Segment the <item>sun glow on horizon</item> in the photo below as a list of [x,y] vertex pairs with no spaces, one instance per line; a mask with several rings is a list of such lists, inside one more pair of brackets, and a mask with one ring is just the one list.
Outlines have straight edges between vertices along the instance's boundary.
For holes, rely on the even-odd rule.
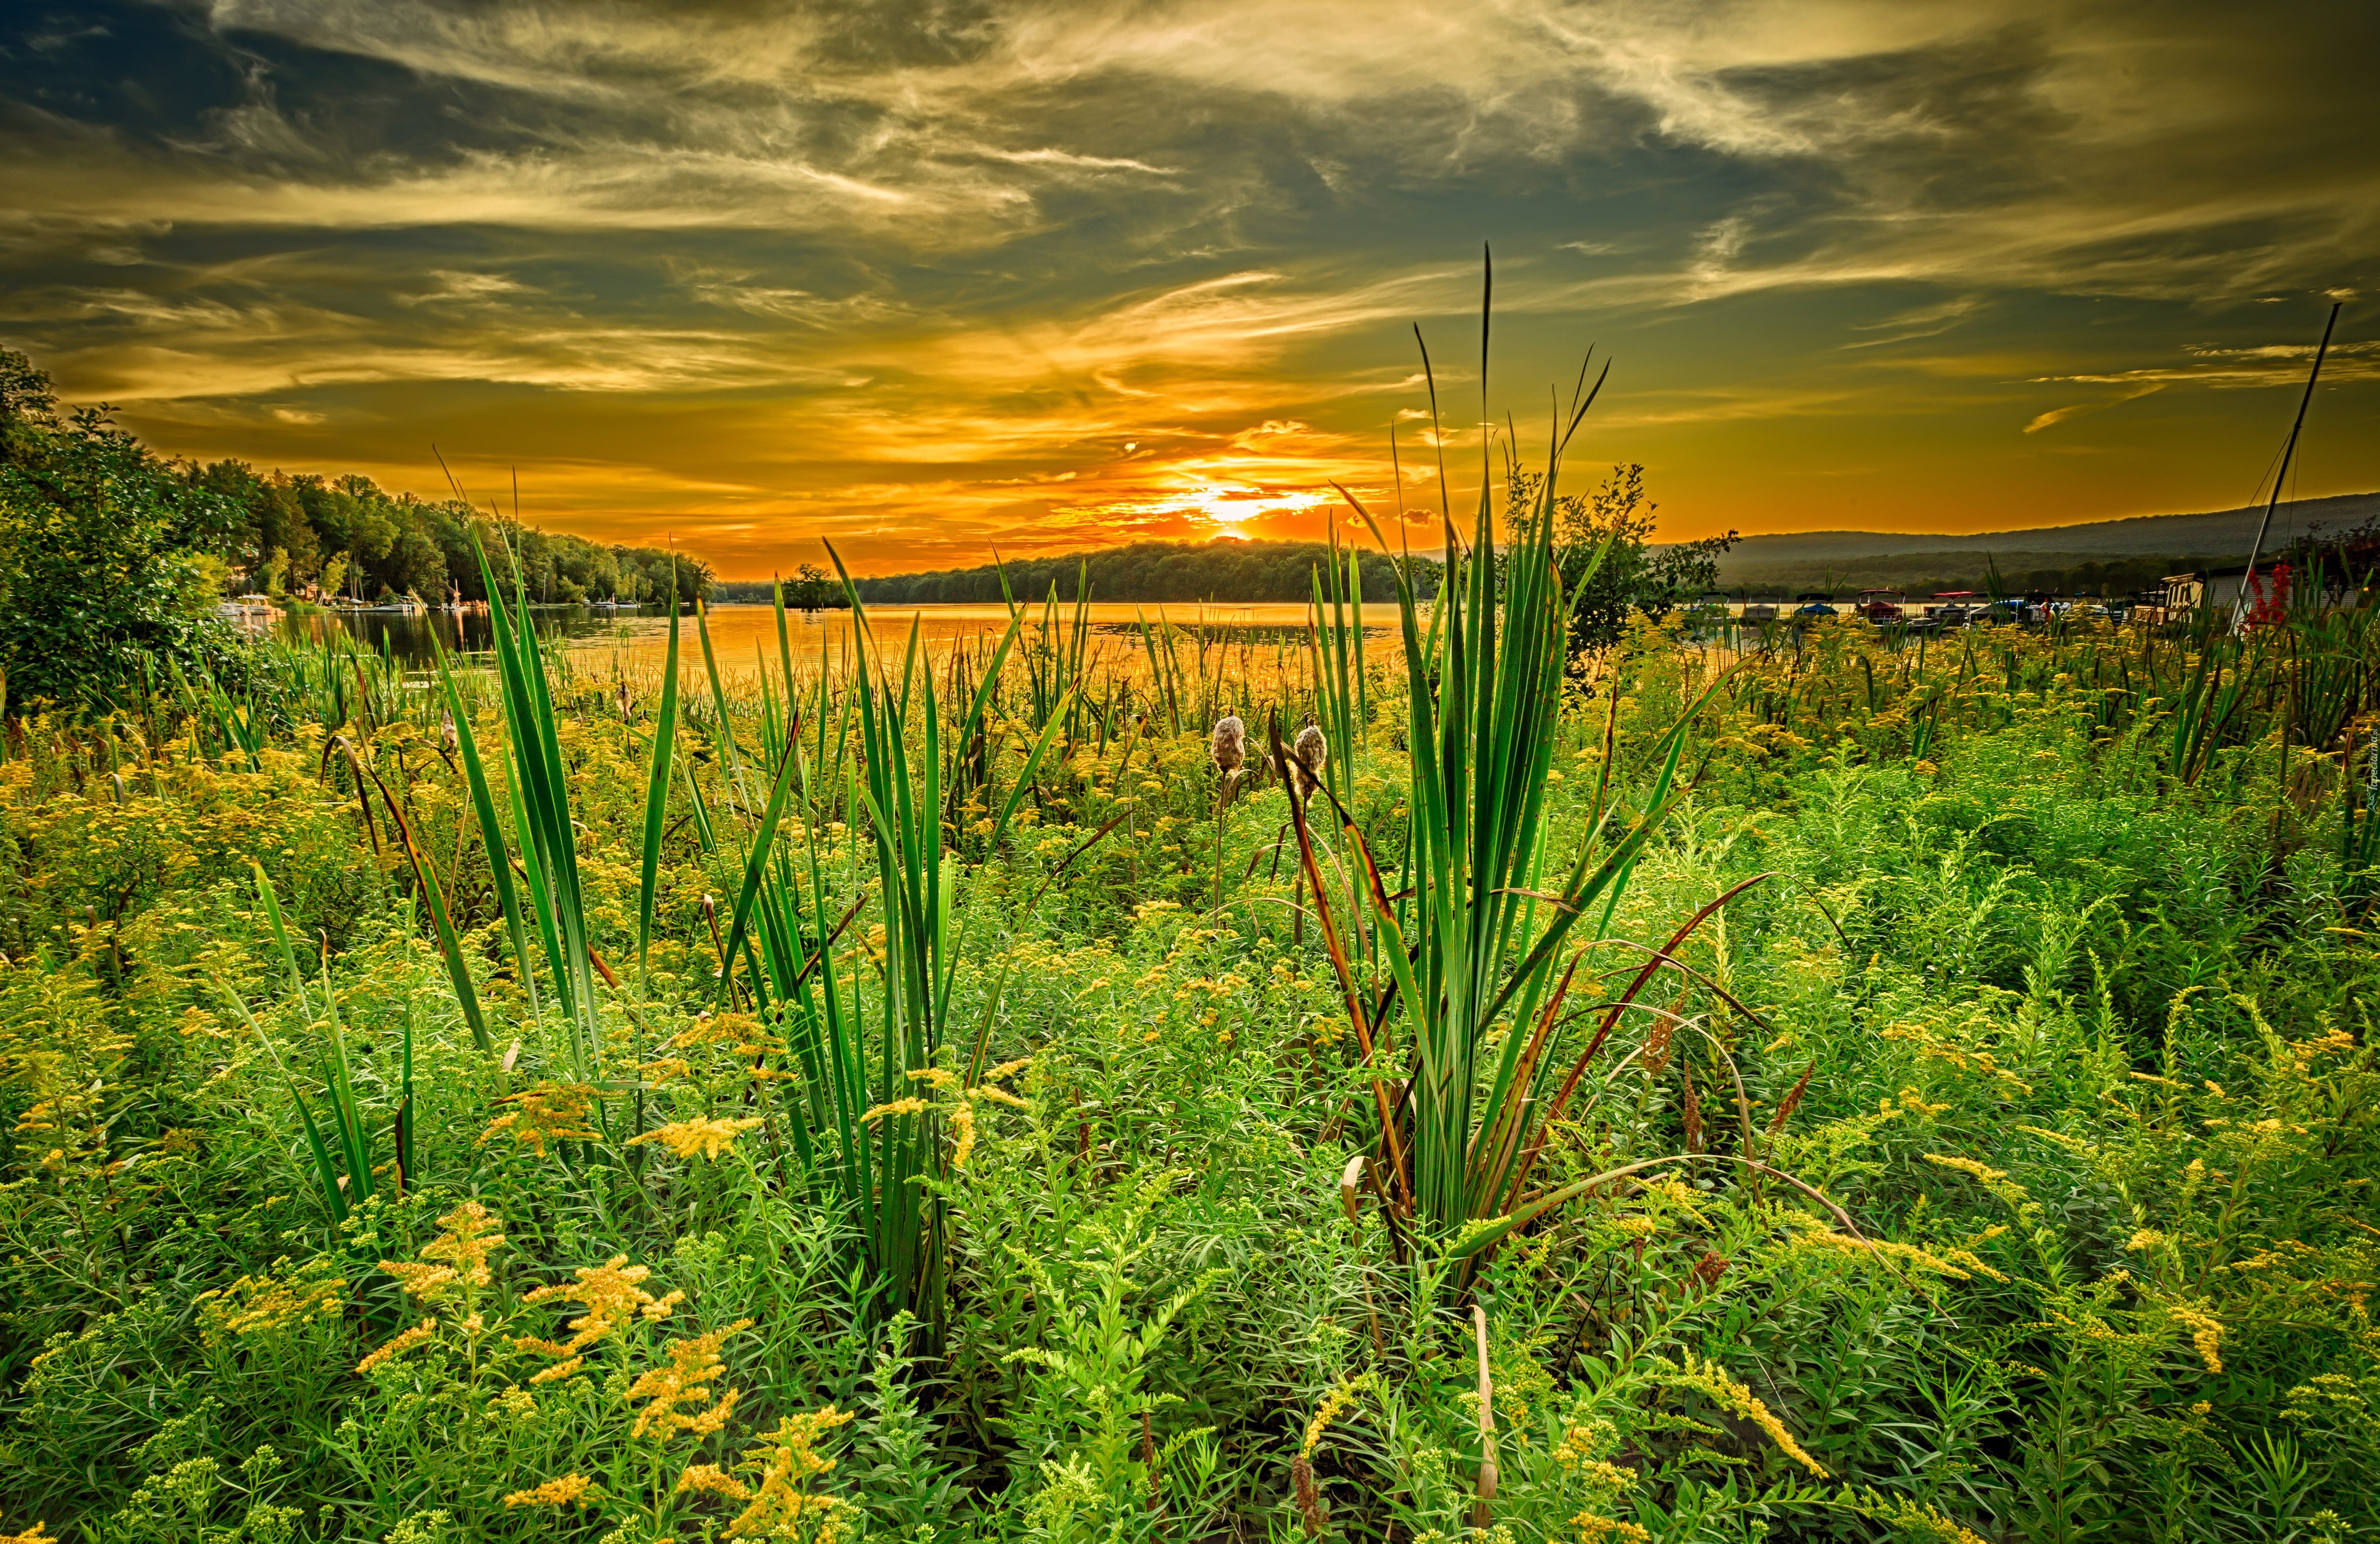
[[1327,489],[1290,488],[1254,482],[1218,479],[1186,468],[1133,495],[1098,503],[1094,513],[1133,525],[1189,526],[1194,533],[1242,540],[1255,539],[1250,526],[1258,522],[1293,518],[1332,505],[1337,496]]

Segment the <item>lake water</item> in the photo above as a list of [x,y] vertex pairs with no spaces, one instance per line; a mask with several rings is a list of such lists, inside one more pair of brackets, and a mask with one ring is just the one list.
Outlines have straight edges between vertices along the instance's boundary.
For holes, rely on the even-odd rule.
[[[407,663],[429,663],[438,645],[452,652],[475,653],[491,647],[490,619],[483,615],[312,612],[286,612],[270,621],[273,633],[286,641],[322,643],[344,633],[376,653],[385,646]],[[1138,654],[1137,621],[1240,633],[1253,629],[1305,629],[1310,608],[1297,603],[1239,605],[1093,603],[1088,609],[1094,650],[1125,648]],[[668,630],[666,613],[601,612],[586,608],[540,608],[531,612],[540,638],[567,649],[583,665],[622,663],[657,668],[665,656]],[[880,650],[903,649],[914,624],[929,651],[941,657],[958,642],[996,637],[1009,623],[1009,611],[1000,605],[953,604],[870,607],[866,615]],[[721,605],[709,609],[709,634],[723,672],[747,673],[763,657],[774,668],[778,644],[774,608],[764,605]],[[838,610],[808,614],[788,612],[788,633],[796,665],[817,661],[822,650],[840,656],[850,647],[853,614]],[[1368,635],[1389,637],[1395,611],[1386,604],[1366,607]],[[688,662],[700,657],[695,621],[690,613],[681,619],[681,652]],[[1038,623],[1038,606],[1026,609],[1027,627]],[[1061,626],[1071,623],[1072,607],[1060,608]]]

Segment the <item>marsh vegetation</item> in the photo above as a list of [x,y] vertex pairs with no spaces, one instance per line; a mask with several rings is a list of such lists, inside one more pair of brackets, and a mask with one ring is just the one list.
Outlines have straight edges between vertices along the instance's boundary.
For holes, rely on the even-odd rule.
[[423,671],[341,645],[262,649],[236,680],[176,663],[89,707],[9,719],[0,784],[8,875],[0,929],[0,1531],[76,1540],[851,1539],[2350,1539],[2380,1526],[2364,1475],[2380,1460],[2372,917],[2371,611],[2303,611],[2257,627],[1980,629],[1910,641],[1847,618],[1719,652],[1640,616],[1609,646],[1575,654],[1552,467],[1447,530],[1444,585],[1356,609],[1351,561],[1318,569],[1305,629],[1238,649],[1157,624],[1110,637],[1056,599],[940,648],[857,621],[851,646],[810,655],[785,621],[762,669],[723,669],[699,614],[682,621],[659,668],[549,654],[493,573],[492,653]]

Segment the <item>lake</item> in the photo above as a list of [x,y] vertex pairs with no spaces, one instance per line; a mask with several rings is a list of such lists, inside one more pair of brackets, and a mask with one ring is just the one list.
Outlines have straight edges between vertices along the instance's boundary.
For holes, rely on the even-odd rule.
[[[466,654],[491,647],[490,618],[480,614],[290,611],[269,620],[273,634],[292,643],[324,643],[343,633],[376,652],[385,646],[407,663],[427,664],[437,646]],[[531,614],[541,639],[560,645],[585,665],[617,661],[636,667],[657,667],[665,656],[669,618],[662,612],[602,612],[582,607],[536,608]],[[1137,621],[1222,632],[1305,628],[1309,609],[1305,604],[1094,603],[1087,609],[1097,636],[1093,648],[1127,646],[1138,653]],[[1008,609],[991,603],[869,607],[866,615],[880,649],[904,648],[912,625],[937,657],[959,642],[996,636],[1009,622]],[[761,657],[773,661],[778,648],[774,608],[765,605],[721,605],[710,609],[708,629],[723,673],[744,674]],[[788,632],[796,664],[818,660],[822,649],[838,654],[848,648],[853,618],[847,610],[788,614]],[[1387,638],[1393,628],[1394,607],[1383,602],[1366,607],[1367,635]],[[681,650],[687,660],[699,658],[694,617],[681,619]],[[1027,627],[1037,623],[1042,612],[1038,605],[1026,609]],[[1071,621],[1072,607],[1060,608],[1061,626]]]

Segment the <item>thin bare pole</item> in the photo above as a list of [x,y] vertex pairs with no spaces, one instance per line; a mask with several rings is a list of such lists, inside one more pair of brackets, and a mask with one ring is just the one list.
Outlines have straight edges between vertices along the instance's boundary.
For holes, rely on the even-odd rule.
[[2235,631],[2240,624],[2254,582],[2258,560],[2283,490],[2289,467],[2343,302],[2334,302],[2301,401],[2275,476],[2271,495],[2252,549],[2236,603],[2231,624]]

